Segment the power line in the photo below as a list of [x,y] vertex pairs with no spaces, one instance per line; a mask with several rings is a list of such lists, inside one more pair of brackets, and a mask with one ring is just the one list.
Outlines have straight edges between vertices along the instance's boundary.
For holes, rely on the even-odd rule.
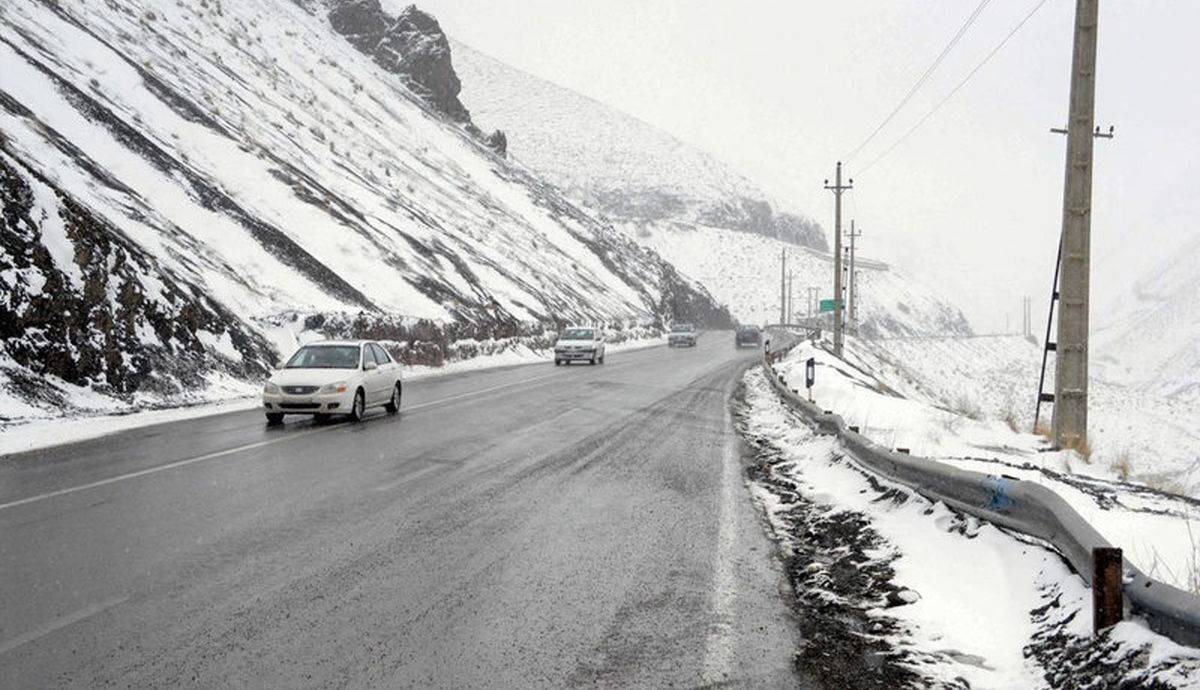
[[981,0],[974,11],[967,18],[941,52],[893,109],[851,153],[843,158],[848,161],[854,158],[859,152],[871,142],[874,138],[895,116],[911,99],[919,89],[928,79],[975,21],[991,0]]
[[906,132],[887,149],[863,168],[859,173],[860,177],[875,165],[887,156],[918,129],[960,90],[987,64],[1028,21],[1042,6],[1046,4],[1047,0],[1040,0],[1000,42],[967,74],[965,78]]

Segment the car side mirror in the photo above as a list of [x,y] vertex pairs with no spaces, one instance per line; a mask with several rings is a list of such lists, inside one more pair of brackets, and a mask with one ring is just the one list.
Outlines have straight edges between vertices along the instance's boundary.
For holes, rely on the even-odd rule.
[[377,363],[373,361],[368,361],[363,363],[363,370],[368,371],[377,369]]

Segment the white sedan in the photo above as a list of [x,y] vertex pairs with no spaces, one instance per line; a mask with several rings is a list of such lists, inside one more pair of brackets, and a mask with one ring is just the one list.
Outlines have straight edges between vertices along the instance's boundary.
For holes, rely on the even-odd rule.
[[390,414],[396,414],[400,408],[402,392],[401,367],[378,343],[370,341],[323,341],[304,345],[289,358],[285,365],[269,378],[263,388],[263,408],[269,424],[280,424],[286,414],[314,415],[319,420],[334,415],[346,415],[354,421],[360,421],[368,408],[382,406]]
[[554,359],[555,365],[568,364],[573,361],[586,361],[593,365],[604,363],[606,349],[605,336],[602,329],[590,327],[577,327],[573,326],[564,329],[559,336],[554,347]]

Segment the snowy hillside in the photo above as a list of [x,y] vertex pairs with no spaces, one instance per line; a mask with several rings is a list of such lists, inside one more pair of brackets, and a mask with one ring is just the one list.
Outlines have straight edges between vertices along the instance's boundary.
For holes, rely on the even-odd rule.
[[[741,320],[750,323],[778,323],[780,311],[780,252],[787,250],[789,271],[794,273],[792,292],[793,309],[798,319],[806,316],[806,290],[810,285],[819,287],[818,299],[830,299],[832,292],[832,256],[761,236],[702,226],[687,228],[659,225],[621,226],[688,275],[701,282]],[[963,315],[945,299],[904,272],[877,262],[863,261],[859,264],[858,321],[852,325],[866,337],[914,334],[970,334],[970,328]]]
[[[16,403],[57,409],[95,393],[127,402],[134,396],[183,397],[220,381],[242,381],[262,374],[305,326],[337,321],[401,341],[522,336],[565,321],[656,322],[678,314],[719,323],[726,318],[706,294],[649,251],[580,210],[524,169],[492,154],[457,113],[438,112],[433,90],[392,70],[412,67],[361,52],[330,25],[330,7],[378,10],[375,2],[103,0],[60,3],[20,0],[0,4],[0,199],[3,203],[0,385],[12,403],[0,416],[22,414]],[[427,17],[396,26],[395,51],[414,44],[442,62],[436,22]]]
[[798,214],[783,212],[758,187],[711,156],[635,118],[575,92],[503,64],[460,43],[454,42],[455,63],[463,82],[462,99],[480,125],[507,131],[509,153],[562,188],[568,196],[617,220],[696,223],[776,237],[818,249],[827,249],[825,234],[818,224]]
[[1094,375],[1129,384],[1170,397],[1200,399],[1200,299],[1200,277],[1195,258],[1200,252],[1199,237],[1159,267],[1138,280],[1120,302],[1093,318],[1096,325],[1092,348]]

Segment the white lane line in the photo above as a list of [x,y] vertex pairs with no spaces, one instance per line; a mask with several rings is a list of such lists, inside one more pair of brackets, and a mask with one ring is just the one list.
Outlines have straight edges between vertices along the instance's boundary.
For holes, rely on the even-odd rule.
[[492,392],[513,387],[519,385],[533,383],[557,376],[559,374],[556,373],[505,384],[501,384],[487,388],[469,391],[464,393],[440,399],[406,407],[402,407],[402,412],[409,412],[429,407],[470,397],[475,397]]
[[30,631],[0,644],[0,656],[28,643],[46,636],[56,631],[69,626],[93,616],[126,601],[128,597],[117,597],[104,600],[67,614]]
[[398,479],[379,485],[372,487],[372,491],[379,492],[383,492],[417,479],[444,466],[437,464],[432,464]]
[[714,620],[709,625],[706,640],[703,672],[706,683],[716,686],[729,681],[731,677],[734,646],[732,627],[735,615],[736,583],[733,548],[737,535],[738,506],[740,482],[737,434],[733,427],[731,414],[726,404],[724,418],[724,431],[726,438],[722,455],[721,492],[718,520],[718,531],[714,562],[713,588],[710,601]]
[[66,488],[0,504],[0,510],[3,510],[95,488],[119,482],[226,456],[249,450],[285,442],[309,435],[322,432],[337,427],[322,427],[294,433],[284,437],[256,442],[232,448],[120,475],[77,486]]
[[[227,456],[242,452],[293,440],[309,435],[344,427],[330,426],[310,429],[293,433],[278,438],[260,441],[228,449],[181,460],[116,476],[77,486],[66,488],[0,504],[0,511],[53,498],[157,473]],[[549,373],[548,375],[502,384],[404,408],[405,411],[411,411],[481,395],[504,389],[538,382],[558,375]]]

